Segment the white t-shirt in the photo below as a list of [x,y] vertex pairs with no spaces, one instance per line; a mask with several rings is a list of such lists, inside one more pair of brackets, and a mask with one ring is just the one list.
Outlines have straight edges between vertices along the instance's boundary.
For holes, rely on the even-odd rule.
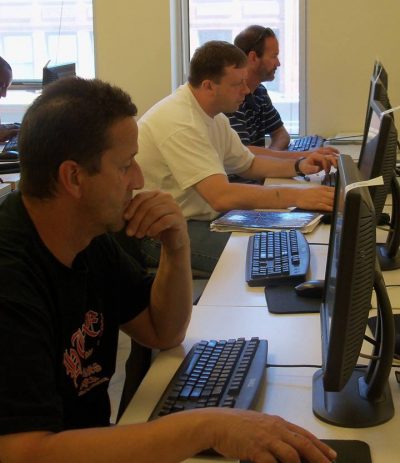
[[254,158],[253,154],[242,144],[238,135],[230,126],[228,118],[222,113],[212,118],[203,111],[186,83],[170,95],[159,102],[143,115],[138,122],[139,132],[139,150],[136,159],[143,172],[146,189],[159,189],[169,192],[178,203],[186,219],[213,220],[218,214],[197,192],[194,187],[200,181],[214,174],[239,174],[249,168]]

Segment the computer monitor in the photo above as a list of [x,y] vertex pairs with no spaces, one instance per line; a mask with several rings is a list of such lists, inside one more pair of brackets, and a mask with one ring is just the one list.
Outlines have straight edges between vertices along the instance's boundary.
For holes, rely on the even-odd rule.
[[371,102],[375,100],[380,102],[383,106],[385,110],[391,109],[391,105],[389,99],[387,88],[384,83],[380,78],[380,73],[371,76],[370,86],[366,112],[365,121],[362,144],[360,152],[359,161],[360,162],[363,156],[364,151],[366,142],[368,138],[369,125],[371,120],[372,112]]
[[370,179],[375,177],[382,176],[384,181],[384,185],[370,187],[370,193],[375,207],[376,217],[380,217],[388,194],[392,192],[392,210],[390,216],[389,231],[386,243],[378,245],[378,256],[382,270],[390,270],[400,268],[400,191],[400,187],[395,174],[397,151],[397,131],[386,90],[378,78],[373,89],[373,98],[369,106],[370,110],[369,123],[365,134],[362,152],[358,164],[363,179]]
[[43,72],[42,85],[43,87],[52,82],[59,79],[69,77],[76,77],[76,67],[75,63],[67,63],[53,66],[49,66],[47,62],[47,65],[43,67]]
[[385,108],[380,101],[372,100],[370,103],[371,115],[365,139],[365,144],[363,152],[358,164],[361,175],[363,179],[368,179],[383,176],[384,185],[370,187],[370,192],[375,208],[375,212],[377,217],[382,213],[388,192],[390,192],[391,182],[396,162],[397,148],[397,132],[393,118],[392,113],[387,113]]
[[376,60],[374,64],[373,77],[378,78],[379,78],[387,91],[388,88],[388,74],[382,63],[378,60]]
[[[375,242],[375,216],[373,204],[367,187],[363,186],[354,187],[355,183],[361,180],[359,172],[350,156],[341,155],[338,161],[338,181],[335,193],[335,201],[326,272],[324,294],[320,312],[321,324],[323,367],[313,375],[313,412],[320,419],[334,425],[348,427],[369,427],[388,421],[395,414],[388,382],[394,350],[394,324],[390,303],[376,257]],[[377,295],[379,326],[375,335],[376,339],[372,355],[367,368],[357,366],[367,327],[373,287]]]

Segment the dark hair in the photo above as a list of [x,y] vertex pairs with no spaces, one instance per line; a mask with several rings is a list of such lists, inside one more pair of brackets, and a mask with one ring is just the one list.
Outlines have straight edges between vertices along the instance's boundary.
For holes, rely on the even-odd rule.
[[19,135],[19,146],[21,174],[20,188],[23,194],[43,199],[54,196],[59,166],[66,160],[75,160],[91,174],[99,173],[102,153],[110,146],[109,129],[117,120],[137,115],[137,109],[129,95],[119,88],[96,79],[90,80],[74,77],[57,80],[44,88],[42,93],[28,109],[23,119]]
[[191,60],[188,81],[194,87],[199,87],[204,80],[209,79],[218,83],[225,73],[225,68],[229,66],[234,66],[237,68],[245,67],[247,59],[243,52],[234,45],[224,41],[210,41],[197,48]]
[[1,69],[5,69],[10,71],[12,70],[11,67],[8,62],[1,57],[0,58],[0,67]]
[[238,34],[234,40],[234,44],[239,48],[247,55],[248,55],[250,51],[254,51],[258,57],[262,56],[264,52],[264,39],[272,37],[275,38],[277,37],[272,29],[257,25],[251,25],[244,30]]

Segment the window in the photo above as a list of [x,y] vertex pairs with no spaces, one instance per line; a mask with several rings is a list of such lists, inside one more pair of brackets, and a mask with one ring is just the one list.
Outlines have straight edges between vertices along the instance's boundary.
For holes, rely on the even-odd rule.
[[[232,42],[237,34],[247,26],[255,24],[271,27],[277,35],[280,46],[280,56],[281,66],[276,74],[274,81],[263,83],[267,88],[275,106],[280,113],[288,130],[292,134],[300,134],[300,103],[299,99],[300,79],[300,16],[301,8],[304,2],[300,0],[186,0],[187,8],[182,8],[183,28],[188,24],[189,57],[191,57],[195,49],[207,41],[215,39]],[[187,69],[187,63],[183,63],[183,68]],[[186,48],[185,43],[182,50]]]
[[66,62],[75,62],[77,75],[84,77],[94,77],[93,17],[92,6],[92,0],[0,0],[0,55],[9,62],[13,70],[14,82],[23,85],[18,88],[26,88],[28,84],[40,86],[43,66],[50,60],[50,64],[56,65]]

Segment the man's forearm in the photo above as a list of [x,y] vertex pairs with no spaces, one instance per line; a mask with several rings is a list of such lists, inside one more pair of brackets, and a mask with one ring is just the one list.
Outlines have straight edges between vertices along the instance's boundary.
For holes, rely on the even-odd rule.
[[246,171],[240,173],[243,177],[250,178],[285,177],[283,178],[292,177],[296,175],[294,167],[295,159],[287,159],[272,157],[259,156],[255,156],[251,165]]
[[66,431],[58,433],[35,432],[14,434],[0,437],[0,462],[5,463],[55,463],[108,463],[112,462],[125,463],[144,463],[160,461],[168,463],[175,463],[180,462],[206,448],[211,442],[207,442],[200,429],[201,422],[207,419],[200,414],[179,414],[147,423],[140,424]]
[[271,137],[271,141],[269,147],[270,149],[279,150],[286,150],[289,144],[290,140],[290,136],[284,126],[282,126],[271,134],[270,139]]
[[159,266],[152,290],[150,305],[151,312],[151,316],[155,330],[160,340],[164,340],[168,347],[179,344],[183,339],[190,319],[192,307],[192,277],[190,257],[190,245],[187,237],[187,241],[178,252],[169,253],[162,246]]

